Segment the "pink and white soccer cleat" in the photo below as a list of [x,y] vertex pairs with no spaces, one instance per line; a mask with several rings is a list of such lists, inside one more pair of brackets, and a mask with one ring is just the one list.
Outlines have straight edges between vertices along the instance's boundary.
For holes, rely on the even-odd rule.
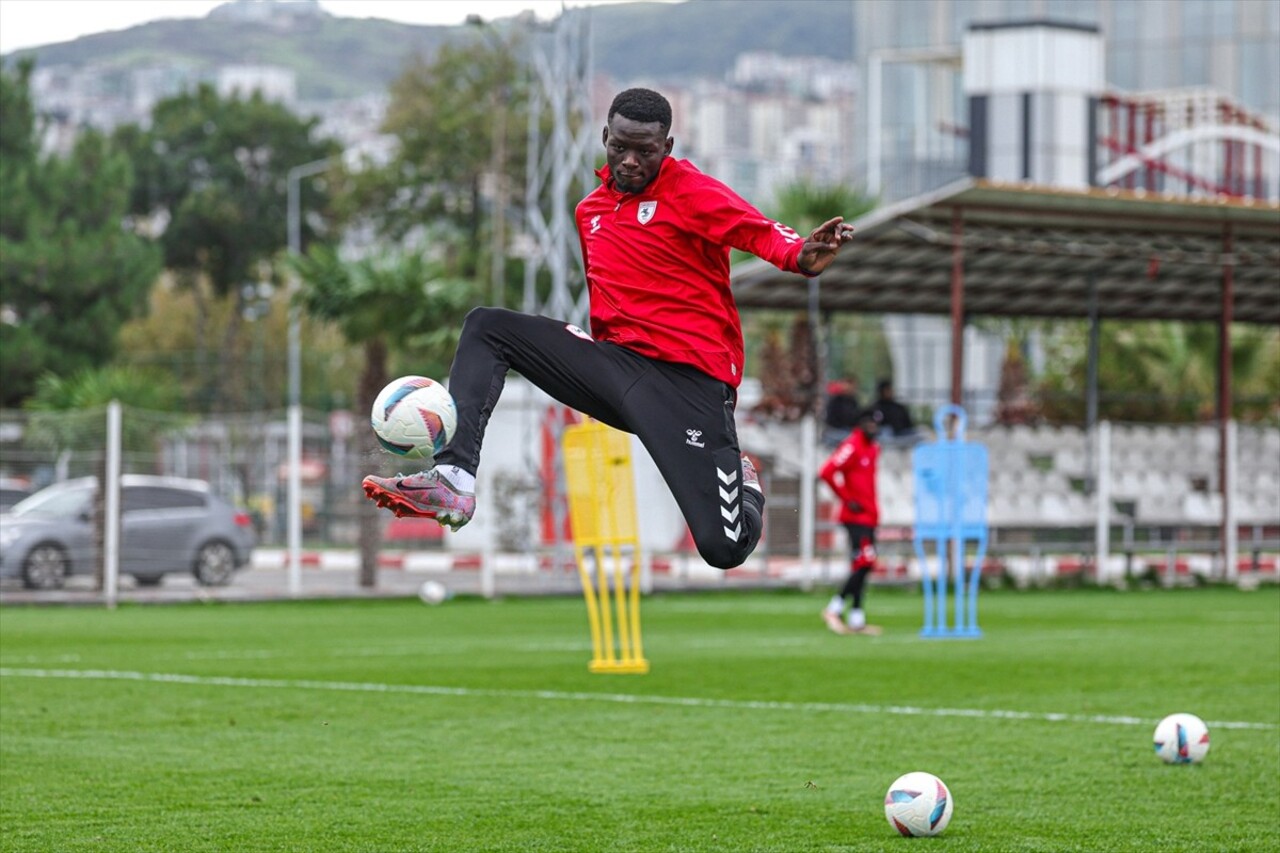
[[380,507],[388,509],[398,517],[421,517],[433,519],[455,531],[469,522],[475,510],[476,503],[474,494],[456,489],[436,467],[421,473],[391,478],[383,478],[371,475],[364,478],[363,485],[366,496]]

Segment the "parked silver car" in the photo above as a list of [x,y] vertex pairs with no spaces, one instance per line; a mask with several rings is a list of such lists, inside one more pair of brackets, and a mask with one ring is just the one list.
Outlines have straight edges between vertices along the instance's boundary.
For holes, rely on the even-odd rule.
[[[236,570],[249,562],[256,539],[251,518],[210,492],[209,485],[201,480],[124,474],[121,485],[121,530],[119,548],[119,570],[143,585],[159,584],[166,573],[191,572],[201,585],[226,585]],[[92,505],[97,479],[90,477],[66,481],[48,487],[19,502],[6,514],[0,516],[0,577],[20,577],[28,588],[59,589],[70,574],[92,574],[99,554],[93,542]]]
[[35,489],[22,480],[6,477],[0,477],[0,513],[9,511],[12,506],[34,493]]

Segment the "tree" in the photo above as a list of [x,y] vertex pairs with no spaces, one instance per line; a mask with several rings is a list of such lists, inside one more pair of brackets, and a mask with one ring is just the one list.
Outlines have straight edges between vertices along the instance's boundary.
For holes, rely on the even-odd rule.
[[[246,302],[254,298],[248,286],[271,279],[270,262],[287,244],[286,178],[291,167],[333,156],[340,150],[337,141],[314,139],[317,119],[301,119],[282,105],[264,100],[260,95],[224,98],[206,85],[156,104],[149,129],[128,126],[116,132],[116,139],[129,151],[139,178],[131,196],[130,209],[157,229],[166,265],[198,296],[206,293],[198,284],[205,283],[212,300],[229,300],[233,306],[219,343],[213,344],[205,324],[213,309],[201,299],[197,318],[197,350],[207,382],[204,404],[215,407],[226,402],[225,376],[211,367],[209,354],[239,351]],[[303,211],[318,213],[327,210],[327,194],[318,180],[301,185]],[[303,220],[303,242],[314,234],[318,220],[310,216]]]
[[[231,300],[211,300],[208,284],[179,287],[172,276],[165,274],[151,290],[147,314],[122,326],[115,364],[163,369],[183,388],[182,406],[189,407],[198,401],[207,384],[206,369],[197,361],[197,330],[202,324],[209,339],[222,339],[236,307]],[[243,304],[242,347],[220,355],[217,369],[225,375],[224,400],[230,410],[247,412],[278,408],[286,402],[287,382],[289,305],[281,287],[260,287]],[[301,369],[303,406],[314,409],[350,408],[352,390],[345,382],[362,360],[359,350],[347,343],[333,325],[305,316],[301,317],[301,339],[306,342]]]
[[[745,330],[750,338],[758,326],[764,329],[764,345],[760,347],[767,405],[762,409],[785,420],[792,420],[819,409],[822,403],[824,366],[820,356],[819,337],[811,327],[808,313],[797,313],[790,318],[790,346],[784,351],[772,327],[784,321],[774,312],[768,312],[760,323],[748,323]],[[877,200],[864,195],[854,187],[842,184],[822,186],[803,180],[781,187],[769,209],[770,217],[790,226],[804,236],[833,216],[840,215],[849,222],[874,208]],[[847,323],[837,320],[832,336],[835,341],[844,340]],[[735,257],[746,258],[745,253],[735,253]]]
[[[1144,322],[1110,322],[1101,325],[1098,362],[1099,418],[1145,422],[1193,422],[1216,418],[1219,339],[1217,327],[1208,323]],[[1280,399],[1280,333],[1276,329],[1238,324],[1231,329],[1232,417],[1253,421],[1276,417],[1275,400]],[[1079,322],[1057,324],[1048,336],[1047,349],[1049,369],[1039,379],[1037,390],[1045,416],[1051,421],[1084,423],[1087,385],[1087,326]]]
[[807,234],[820,224],[833,216],[843,216],[847,223],[876,208],[878,200],[863,193],[855,186],[839,183],[820,185],[808,180],[801,180],[784,186],[777,191],[774,203],[771,207],[775,219],[789,225],[801,234]]
[[[443,237],[446,247],[439,259],[448,275],[475,277],[492,251],[506,251],[494,245],[494,223],[519,203],[525,183],[527,153],[528,89],[514,57],[522,51],[518,32],[505,39],[481,39],[443,46],[431,60],[415,60],[392,84],[384,131],[395,135],[401,144],[396,158],[386,169],[366,172],[355,180],[355,190],[348,198],[359,211],[371,216],[381,234],[398,241],[420,230],[422,222],[431,222],[438,240]],[[489,226],[488,241],[483,229],[486,218]]]
[[1005,340],[1006,348],[1000,371],[995,418],[996,422],[1003,425],[1026,424],[1034,422],[1038,416],[1037,407],[1031,395],[1029,368],[1023,350],[1021,341],[1014,336]]
[[120,324],[141,312],[146,294],[160,270],[159,254],[151,243],[126,228],[127,203],[134,176],[127,157],[98,133],[84,131],[67,157],[40,155],[39,128],[29,92],[30,62],[12,71],[0,69],[0,326],[0,406],[18,406],[33,393],[40,377],[47,373],[64,376],[108,361],[114,355]]
[[[350,343],[362,346],[366,360],[355,389],[356,411],[369,412],[378,393],[390,379],[388,368],[391,344],[420,357],[415,372],[440,377],[446,375],[465,312],[476,305],[472,283],[442,276],[439,268],[418,254],[395,254],[351,262],[343,261],[333,249],[317,244],[307,255],[296,258],[292,265],[303,282],[298,301],[311,316],[335,323]],[[367,587],[375,586],[380,529],[374,505],[363,501],[359,512],[360,584]],[[360,430],[359,454],[366,459],[379,452],[371,430]]]

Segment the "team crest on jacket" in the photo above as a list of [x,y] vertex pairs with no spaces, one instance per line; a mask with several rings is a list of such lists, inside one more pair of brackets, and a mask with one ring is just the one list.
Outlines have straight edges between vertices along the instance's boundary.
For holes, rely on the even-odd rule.
[[637,219],[640,224],[645,224],[652,219],[656,211],[657,205],[657,201],[646,201],[639,204],[637,212]]

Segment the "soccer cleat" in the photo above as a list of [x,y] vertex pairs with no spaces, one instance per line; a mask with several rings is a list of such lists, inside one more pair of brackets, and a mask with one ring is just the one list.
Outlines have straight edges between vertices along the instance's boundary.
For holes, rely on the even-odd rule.
[[420,473],[392,478],[383,478],[371,475],[364,478],[363,485],[366,496],[380,507],[388,509],[398,517],[421,517],[433,519],[455,531],[469,522],[475,510],[475,495],[457,489],[435,468]]
[[821,613],[826,624],[831,631],[839,635],[844,635],[850,633],[850,629],[846,627],[839,614],[829,610],[824,609]]
[[762,494],[762,489],[759,482],[758,474],[754,465],[750,458],[744,453],[741,458],[742,460],[742,485],[753,489]]

